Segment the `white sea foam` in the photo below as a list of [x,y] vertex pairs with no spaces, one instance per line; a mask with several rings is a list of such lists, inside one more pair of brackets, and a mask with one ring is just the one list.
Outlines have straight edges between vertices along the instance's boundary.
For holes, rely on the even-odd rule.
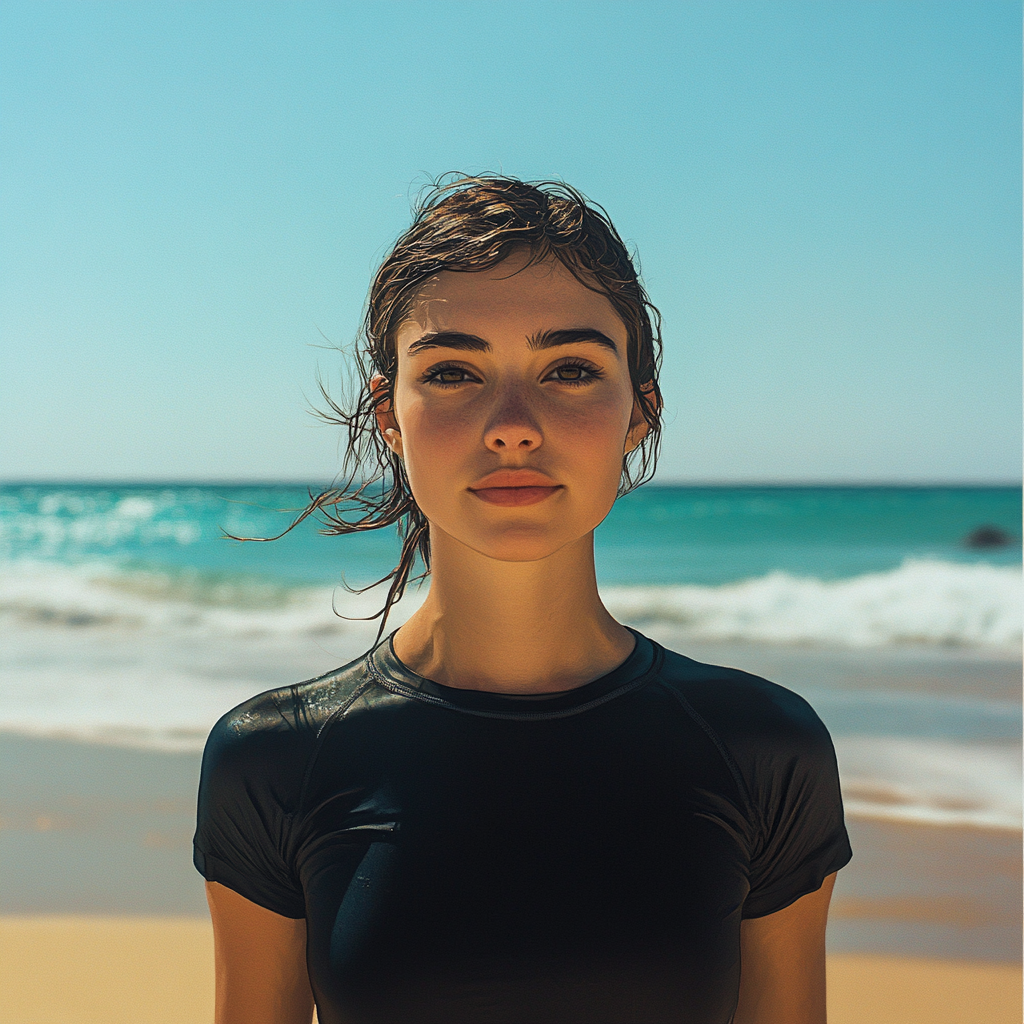
[[[213,577],[192,571],[169,573],[142,571],[124,572],[100,562],[71,566],[55,563],[21,561],[4,566],[0,572],[0,618],[7,620],[9,628],[99,629],[111,633],[123,631],[235,637],[332,635],[363,629],[357,620],[373,615],[383,602],[383,594],[355,595],[339,587],[289,587],[256,581]],[[420,603],[423,595],[411,593],[393,615],[397,625]]]
[[[635,586],[602,588],[602,594],[613,615],[640,628],[666,628],[688,641],[726,641],[877,648],[911,643],[1019,652],[1022,636],[1022,577],[1020,567],[909,560],[897,569],[829,582],[777,572],[759,578],[718,586]],[[341,588],[311,587],[299,588],[207,577],[194,573],[121,572],[104,563],[74,566],[26,560],[7,564],[0,571],[0,614],[11,627],[120,629],[230,636],[340,635],[360,627],[350,621],[376,613],[384,597],[379,591],[354,596]],[[392,622],[402,622],[422,600],[422,592],[413,592],[397,608]]]
[[929,824],[1018,829],[1022,828],[1021,745],[1012,743],[986,744],[891,736],[844,736],[835,738],[846,811],[849,816],[905,821]]
[[145,544],[169,542],[181,547],[193,545],[202,538],[201,525],[192,517],[175,515],[191,500],[197,501],[197,492],[166,490],[148,495],[129,494],[112,502],[110,495],[90,493],[68,488],[42,495],[35,509],[18,508],[18,502],[8,499],[0,505],[0,552],[30,549],[44,556],[57,555],[63,551],[96,548],[113,551],[126,542]]
[[602,593],[612,613],[629,623],[672,625],[689,639],[714,641],[741,640],[765,643],[814,644],[867,648],[906,644],[921,644],[1019,650],[1022,637],[1022,574],[1018,567],[908,560],[898,569],[832,581],[798,577],[781,572],[746,581],[715,587],[690,586],[605,588]]

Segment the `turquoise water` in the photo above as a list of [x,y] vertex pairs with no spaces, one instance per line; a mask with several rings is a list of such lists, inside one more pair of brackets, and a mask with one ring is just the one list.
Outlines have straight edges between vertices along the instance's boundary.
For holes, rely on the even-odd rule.
[[[966,489],[943,488],[647,488],[620,501],[597,535],[601,579],[626,584],[637,582],[719,584],[781,571],[828,580],[894,569],[910,557],[1004,565],[1020,563],[1021,490],[1014,488]],[[962,539],[982,523],[996,525],[1019,541],[1006,548],[983,552],[967,550]]]
[[[649,486],[619,500],[596,534],[599,579],[606,585],[698,584],[712,587],[780,571],[829,581],[896,569],[908,559],[934,559],[949,563],[1020,564],[1021,491],[1014,488],[735,488]],[[215,580],[228,576],[291,585],[336,583],[340,578],[359,586],[379,577],[393,566],[399,547],[393,530],[340,538],[319,536],[310,522],[272,544],[243,544],[223,538],[222,531],[245,535],[271,535],[289,523],[288,511],[301,508],[308,496],[303,489],[287,486],[177,485],[173,486],[11,485],[0,487],[0,563],[29,559],[75,564],[98,559],[125,568],[196,571]],[[964,536],[981,525],[998,526],[1016,541],[1004,548],[974,552],[963,545]]]

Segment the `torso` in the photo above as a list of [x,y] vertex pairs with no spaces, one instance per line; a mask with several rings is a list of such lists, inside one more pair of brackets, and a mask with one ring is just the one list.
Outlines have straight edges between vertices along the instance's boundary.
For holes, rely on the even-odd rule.
[[828,734],[799,697],[764,680],[682,659],[639,637],[633,655],[610,675],[565,694],[535,701],[441,687],[405,670],[387,644],[335,674],[256,698],[222,720],[207,746],[196,859],[203,873],[276,912],[307,919],[309,969],[321,1024],[360,1021],[696,1022],[726,1024],[734,1013],[739,983],[740,919],[772,912],[814,888],[849,857]]

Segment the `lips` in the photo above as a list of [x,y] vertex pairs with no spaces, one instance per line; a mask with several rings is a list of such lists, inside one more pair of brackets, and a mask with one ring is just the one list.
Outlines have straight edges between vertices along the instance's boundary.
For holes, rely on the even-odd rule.
[[525,470],[499,470],[485,477],[468,489],[477,497],[490,504],[507,507],[512,507],[532,505],[545,500],[561,490],[562,486],[538,471]]

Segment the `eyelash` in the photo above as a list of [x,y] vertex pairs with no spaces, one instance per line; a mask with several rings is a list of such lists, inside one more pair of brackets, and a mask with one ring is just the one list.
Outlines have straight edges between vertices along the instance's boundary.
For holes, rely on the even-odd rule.
[[[452,363],[436,365],[425,372],[420,378],[420,382],[444,389],[452,388],[476,379],[465,367]],[[556,380],[560,384],[571,387],[583,387],[604,376],[604,372],[598,367],[584,361],[570,358],[561,362],[552,369],[548,379],[559,370],[566,367],[578,368],[587,375],[574,380],[570,379]],[[458,381],[439,381],[440,375],[451,372],[459,372],[465,375],[465,379]]]
[[[465,367],[452,363],[434,365],[420,377],[420,381],[444,389],[455,387],[468,381],[472,376]],[[449,372],[462,372],[467,378],[461,381],[450,381],[444,382],[437,379],[440,375]]]
[[575,359],[567,359],[553,368],[551,374],[557,373],[559,369],[568,367],[577,368],[585,372],[586,376],[573,380],[558,380],[559,383],[572,387],[580,387],[585,386],[604,376],[604,372],[598,367],[586,361]]

